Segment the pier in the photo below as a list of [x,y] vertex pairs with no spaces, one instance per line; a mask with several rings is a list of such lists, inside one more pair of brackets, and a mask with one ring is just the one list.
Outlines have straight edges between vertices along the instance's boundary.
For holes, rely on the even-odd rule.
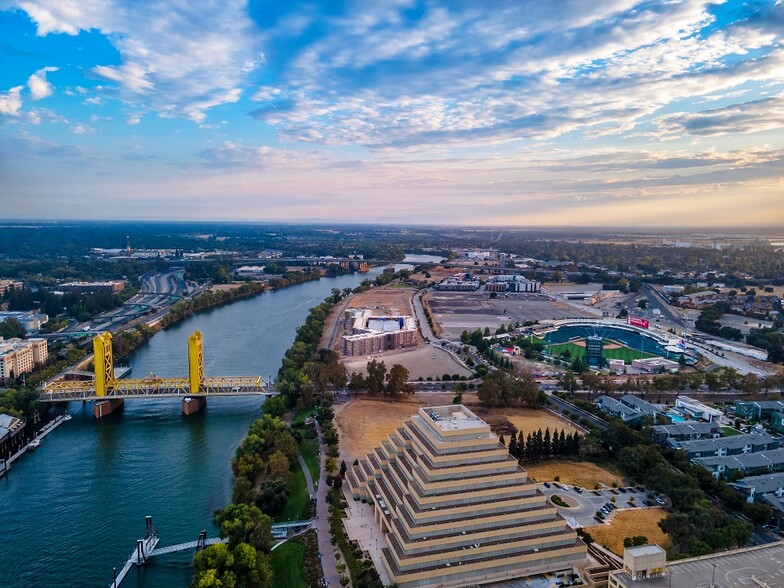
[[70,420],[71,416],[67,414],[59,415],[54,419],[48,423],[40,430],[36,433],[34,439],[20,449],[16,453],[0,464],[0,478],[7,474],[10,469],[11,464],[27,452],[34,441],[39,441],[44,438],[50,433],[64,422]]
[[[158,529],[152,525],[152,516],[147,516],[145,536],[137,540],[136,547],[118,573],[115,567],[113,581],[108,588],[118,588],[129,572],[134,567],[139,567],[145,565],[149,559],[158,556],[190,550],[198,551],[212,545],[219,543],[227,543],[228,539],[218,538],[207,538],[206,530],[201,531],[197,540],[164,547],[157,547],[159,540]],[[278,523],[271,525],[271,533],[273,538],[277,540],[270,550],[273,550],[291,538],[303,533],[312,527],[312,520],[303,520],[283,523]]]

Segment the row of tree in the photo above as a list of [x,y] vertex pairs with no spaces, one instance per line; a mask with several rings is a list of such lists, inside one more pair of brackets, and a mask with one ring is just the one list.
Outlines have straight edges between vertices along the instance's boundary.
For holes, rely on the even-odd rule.
[[564,429],[556,430],[551,434],[548,427],[543,434],[541,428],[525,437],[522,430],[510,436],[508,445],[509,453],[521,463],[525,462],[532,463],[555,458],[576,457],[580,455],[580,436],[578,432],[566,434]]
[[515,404],[521,404],[532,407],[539,406],[540,396],[538,384],[532,375],[528,371],[523,371],[518,375],[501,370],[496,370],[486,374],[478,387],[477,395],[480,402],[486,407],[508,406]]
[[360,372],[353,372],[347,386],[354,392],[367,391],[369,395],[379,395],[396,396],[413,393],[413,387],[408,384],[409,376],[408,370],[400,364],[394,364],[388,371],[385,362],[374,359],[366,365],[366,375]]

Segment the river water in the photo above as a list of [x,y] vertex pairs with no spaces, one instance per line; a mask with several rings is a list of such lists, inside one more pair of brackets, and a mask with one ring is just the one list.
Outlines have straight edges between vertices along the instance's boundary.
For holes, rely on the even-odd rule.
[[[113,567],[121,568],[145,529],[145,515],[152,515],[161,537],[161,546],[196,540],[202,528],[214,537],[213,512],[230,502],[231,488],[230,458],[252,421],[261,415],[260,397],[210,399],[204,411],[184,418],[179,399],[128,400],[123,412],[98,421],[93,418],[91,404],[69,403],[68,410],[74,417],[44,439],[39,450],[17,461],[0,483],[0,587],[106,587],[112,583]],[[205,375],[275,375],[285,352],[310,309],[328,296],[333,288],[355,287],[361,280],[377,275],[383,268],[374,268],[369,274],[355,274],[305,283],[199,314],[155,335],[134,357],[132,378],[154,373],[161,376],[187,375],[187,337],[195,330],[203,331]],[[146,568],[131,571],[123,587],[186,587],[192,578],[191,554],[183,553],[157,557]]]

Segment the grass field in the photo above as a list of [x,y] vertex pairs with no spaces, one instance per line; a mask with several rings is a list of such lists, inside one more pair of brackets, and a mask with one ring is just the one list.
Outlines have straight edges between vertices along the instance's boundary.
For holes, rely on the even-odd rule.
[[658,522],[668,514],[661,508],[648,508],[619,511],[614,514],[611,523],[593,527],[587,529],[594,540],[620,556],[623,556],[623,538],[642,535],[647,538],[649,544],[656,544],[666,549],[671,546],[670,538],[658,527]]
[[553,481],[557,475],[562,483],[580,486],[587,489],[593,489],[596,483],[610,485],[614,482],[621,483],[623,476],[618,472],[613,470],[608,466],[603,467],[589,461],[551,461],[546,463],[524,466],[530,477],[538,482]]
[[302,562],[304,557],[305,548],[302,543],[295,539],[285,543],[278,548],[271,552],[271,565],[274,575],[273,584],[273,588],[308,588],[307,584],[301,575]]
[[308,467],[311,477],[315,484],[319,478],[319,443],[317,438],[309,439],[302,439],[300,446],[300,451]]
[[282,511],[275,517],[275,522],[281,522],[299,520],[309,517],[310,511],[310,497],[308,493],[305,476],[298,462],[292,472],[292,481],[289,487],[290,491],[289,497],[286,505]]
[[[645,352],[641,352],[628,347],[619,347],[612,349],[605,348],[603,351],[603,357],[607,359],[622,359],[625,363],[630,364],[635,359],[657,357],[657,355]],[[585,357],[586,353],[586,348],[571,342],[556,344],[548,347],[553,355],[558,356],[565,351],[569,351],[571,360]],[[604,344],[615,344],[606,339]]]
[[731,427],[722,427],[723,435],[723,436],[727,437],[734,436],[742,434],[740,430],[739,432],[738,430]]

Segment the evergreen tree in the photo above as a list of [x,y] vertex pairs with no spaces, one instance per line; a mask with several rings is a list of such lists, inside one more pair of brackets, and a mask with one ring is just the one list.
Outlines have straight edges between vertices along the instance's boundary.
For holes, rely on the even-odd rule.
[[564,429],[561,429],[559,441],[560,449],[560,456],[564,456],[567,452],[567,447],[565,433]]
[[545,432],[543,440],[543,445],[542,450],[544,458],[549,458],[552,454],[552,445],[550,432],[548,427]]
[[579,455],[580,447],[580,437],[578,433],[573,434],[572,449],[572,454],[575,456]]
[[517,441],[517,437],[513,434],[510,438],[509,445],[508,449],[511,456],[519,459],[518,445]]

